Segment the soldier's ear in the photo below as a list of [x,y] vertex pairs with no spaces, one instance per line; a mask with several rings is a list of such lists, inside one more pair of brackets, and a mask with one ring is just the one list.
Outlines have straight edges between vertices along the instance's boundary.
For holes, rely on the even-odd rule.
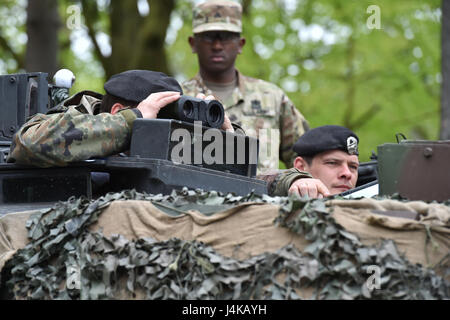
[[125,108],[122,104],[118,103],[115,103],[111,108],[111,114],[115,114],[120,111],[120,110]]
[[191,47],[192,51],[192,53],[197,53],[196,48],[195,40],[193,36],[189,36],[188,39],[188,41]]
[[243,37],[242,36],[239,40],[239,47],[238,52],[239,54],[242,53],[242,50],[245,45],[246,41],[247,40]]
[[302,171],[307,171],[308,165],[305,159],[299,156],[294,159],[294,161],[293,166],[298,169]]

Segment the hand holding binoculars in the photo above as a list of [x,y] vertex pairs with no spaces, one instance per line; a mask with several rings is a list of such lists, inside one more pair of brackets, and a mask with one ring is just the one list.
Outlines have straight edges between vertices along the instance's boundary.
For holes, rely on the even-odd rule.
[[159,112],[157,117],[164,119],[174,119],[194,123],[194,121],[201,121],[203,126],[214,128],[218,128],[222,127],[224,120],[224,109],[222,104],[216,100],[205,100],[189,96],[182,95],[180,99],[162,108]]

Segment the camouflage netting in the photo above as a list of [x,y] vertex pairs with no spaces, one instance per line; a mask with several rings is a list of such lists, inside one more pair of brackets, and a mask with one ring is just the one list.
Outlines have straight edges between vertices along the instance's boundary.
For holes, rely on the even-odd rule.
[[[72,198],[30,218],[27,225],[30,242],[7,261],[2,271],[2,290],[4,298],[27,299],[134,299],[295,299],[304,298],[303,292],[313,291],[312,299],[450,299],[449,283],[430,269],[411,263],[399,253],[394,241],[383,241],[379,246],[367,246],[362,244],[356,235],[347,231],[335,221],[323,200],[305,201],[297,198],[261,197],[252,194],[242,197],[211,192],[183,190],[168,196],[155,196],[129,191],[107,195],[94,201],[81,198]],[[104,209],[113,201],[130,199],[150,201],[176,211],[177,206],[193,204],[208,206],[218,205],[221,209],[245,202],[266,202],[279,205],[280,211],[275,223],[296,233],[302,234],[310,243],[302,253],[292,245],[243,260],[238,260],[221,255],[212,247],[196,241],[186,241],[174,238],[164,242],[144,237],[132,242],[119,235],[107,238],[99,232],[90,232],[87,227],[96,222]],[[381,289],[375,289],[368,285],[374,273],[369,269],[374,265],[379,267]],[[449,272],[449,254],[440,264]]]

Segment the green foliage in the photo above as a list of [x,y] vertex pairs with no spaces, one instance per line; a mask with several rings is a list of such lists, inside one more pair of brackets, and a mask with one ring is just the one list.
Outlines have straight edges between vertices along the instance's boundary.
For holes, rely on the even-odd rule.
[[15,73],[23,68],[24,53],[26,45],[26,37],[25,30],[26,14],[25,10],[26,6],[26,1],[4,0],[0,8],[0,74]]
[[[271,81],[283,88],[294,103],[309,121],[312,127],[327,124],[340,124],[352,128],[361,138],[360,152],[362,161],[368,161],[372,150],[384,142],[394,142],[396,133],[401,132],[411,139],[438,139],[440,110],[439,105],[441,75],[440,70],[440,7],[441,1],[403,0],[394,1],[382,0],[373,1],[363,0],[305,0],[301,1],[273,0],[252,0],[248,12],[244,17],[244,33],[247,43],[237,62],[237,67],[245,74]],[[78,78],[71,92],[87,89],[103,92],[104,73],[100,63],[93,53],[92,44],[84,48],[74,38],[86,37],[85,29],[69,30],[66,25],[69,14],[68,5],[79,5],[80,1],[66,0],[59,2],[62,25],[60,32],[60,65],[73,70]],[[171,17],[171,22],[166,39],[166,51],[173,75],[180,81],[193,77],[198,69],[196,55],[191,52],[187,39],[191,32],[192,3],[199,2],[192,0],[178,0]],[[0,44],[0,73],[20,71],[17,57],[24,56],[25,44],[19,40],[25,35],[24,17],[26,1],[7,1],[0,10],[0,34],[14,47],[15,57]],[[97,24],[108,34],[108,2],[103,2]],[[380,29],[369,29],[367,22],[373,22],[374,11],[367,11],[371,4],[379,7]],[[15,16],[22,17],[13,21]]]
[[168,31],[168,36],[166,40],[168,58],[170,62],[173,75],[181,82],[190,78],[195,75],[198,71],[197,56],[192,52],[188,42],[188,37],[192,35],[192,1],[180,0],[177,3],[176,10],[172,13],[171,24]]
[[[104,71],[100,63],[94,55],[92,42],[88,39],[86,26],[84,25],[85,21],[82,15],[80,15],[80,21],[81,23],[79,27],[69,27],[68,25],[75,17],[76,11],[70,9],[75,6],[81,9],[80,2],[76,0],[65,0],[59,2],[59,11],[62,23],[59,33],[60,49],[59,55],[61,68],[65,68],[69,69],[75,74],[76,78],[75,84],[71,89],[71,94],[84,90],[89,90],[104,93],[103,85],[104,81]],[[102,12],[97,23],[103,25],[107,23],[106,12]]]
[[[274,82],[284,89],[313,127],[326,124],[340,124],[353,128],[361,138],[360,152],[362,161],[368,161],[372,150],[384,142],[393,142],[396,132],[404,133],[408,138],[437,139],[439,124],[440,60],[440,1],[379,1],[375,3],[380,9],[381,29],[369,29],[366,24],[373,11],[367,13],[367,8],[374,3],[370,1],[346,1],[312,0],[298,2],[284,1],[253,0],[249,14],[244,17],[244,33],[247,43],[237,62],[237,66],[243,73]],[[175,71],[191,78],[197,71],[195,55],[183,51],[183,46],[188,47],[187,38],[190,33],[190,17],[185,13],[183,17],[184,24],[179,30],[177,39],[168,50]]]

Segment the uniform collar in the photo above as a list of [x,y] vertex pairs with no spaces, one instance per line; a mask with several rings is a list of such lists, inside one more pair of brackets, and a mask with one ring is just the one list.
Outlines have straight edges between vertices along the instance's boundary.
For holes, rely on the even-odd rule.
[[[234,90],[232,95],[227,101],[223,101],[225,109],[227,109],[232,106],[236,105],[239,103],[244,101],[245,83],[245,76],[243,76],[236,68],[237,82],[237,86]],[[200,74],[201,73],[197,73],[194,79],[205,95],[213,95],[212,91],[206,86]]]

